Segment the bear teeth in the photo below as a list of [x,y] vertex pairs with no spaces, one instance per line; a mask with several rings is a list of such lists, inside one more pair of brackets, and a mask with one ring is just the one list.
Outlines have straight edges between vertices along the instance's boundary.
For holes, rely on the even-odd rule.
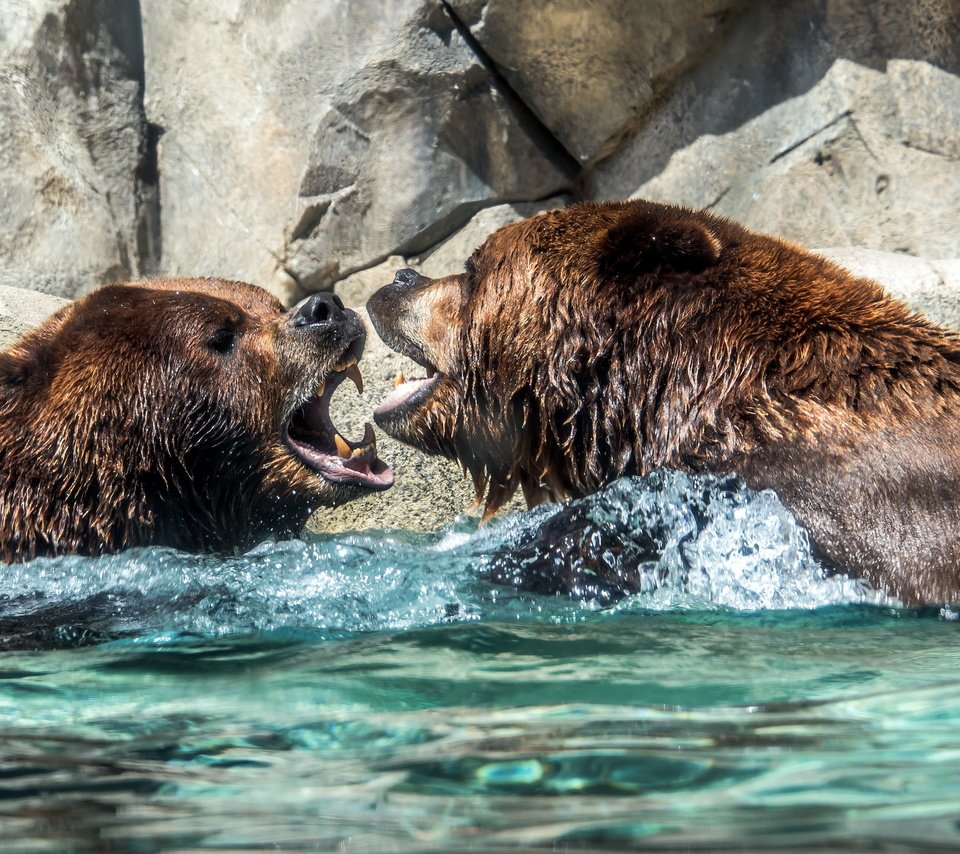
[[376,440],[373,426],[370,422],[365,422],[364,429],[364,435],[360,444],[366,448],[373,447],[375,450]]
[[349,354],[344,360],[336,364],[333,369],[336,372],[346,372],[348,369],[357,365],[357,359],[355,355]]
[[348,459],[353,456],[353,452],[349,444],[341,437],[339,433],[334,433],[334,441],[338,456],[344,459]]
[[431,379],[436,376],[438,372],[433,368],[427,368],[427,375],[424,377],[414,378],[410,379],[406,378],[402,370],[398,371],[394,378],[393,385],[394,389],[398,388],[408,382],[420,382]]
[[359,393],[362,394],[363,390],[363,381],[362,376],[357,365],[356,359],[353,359],[353,363],[342,369],[345,374],[355,385]]
[[376,441],[372,425],[368,421],[364,428],[364,435],[361,441],[354,446],[346,440],[338,433],[334,433],[333,439],[338,457],[344,460],[355,460],[368,457],[376,458]]

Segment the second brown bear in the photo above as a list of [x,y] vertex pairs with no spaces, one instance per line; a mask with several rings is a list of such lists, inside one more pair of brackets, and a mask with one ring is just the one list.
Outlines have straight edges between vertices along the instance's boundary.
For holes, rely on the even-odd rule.
[[809,532],[819,557],[832,567],[861,576],[909,604],[960,601],[960,338],[908,309],[877,285],[793,245],[704,212],[640,201],[572,206],[503,228],[486,240],[460,272],[432,281],[406,269],[369,301],[368,311],[385,342],[426,367],[426,377],[401,384],[380,405],[374,417],[387,432],[423,450],[456,458],[470,471],[489,514],[521,488],[529,502],[589,494],[619,476],[668,467],[691,472],[737,472],[755,489],[772,488]]

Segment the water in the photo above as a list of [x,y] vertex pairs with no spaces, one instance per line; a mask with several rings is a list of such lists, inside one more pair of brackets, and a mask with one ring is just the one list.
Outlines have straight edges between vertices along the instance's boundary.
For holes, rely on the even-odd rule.
[[[9,851],[295,850],[369,852],[707,850],[958,850],[960,841],[960,642],[954,611],[907,611],[848,578],[826,578],[810,554],[805,536],[771,494],[752,494],[733,481],[660,474],[643,481],[623,481],[574,508],[545,507],[478,530],[469,519],[434,536],[378,532],[265,545],[242,557],[218,561],[154,548],[96,560],[68,558],[9,567],[0,581],[0,850]],[[635,574],[643,592],[613,604],[532,594],[487,580],[498,567],[552,559],[559,547]],[[557,545],[557,526],[575,517],[566,544]]]

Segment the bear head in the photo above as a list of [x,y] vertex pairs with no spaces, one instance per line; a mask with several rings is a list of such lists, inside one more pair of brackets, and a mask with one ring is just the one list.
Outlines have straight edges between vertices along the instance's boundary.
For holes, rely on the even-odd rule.
[[666,466],[689,471],[740,471],[744,460],[793,440],[806,441],[827,425],[838,442],[856,426],[893,423],[920,407],[934,414],[946,406],[934,388],[947,372],[952,383],[958,342],[889,297],[881,288],[787,242],[756,233],[702,210],[640,201],[578,204],[500,228],[473,253],[463,271],[434,281],[403,269],[367,303],[371,319],[385,343],[426,367],[426,377],[401,382],[375,410],[374,418],[388,433],[423,450],[458,459],[471,474],[489,515],[521,487],[529,502],[589,494],[619,476]]
[[0,546],[7,561],[47,554],[104,552],[135,545],[162,544],[190,550],[235,551],[267,537],[296,534],[314,508],[344,502],[365,492],[390,487],[393,473],[377,456],[372,429],[356,444],[341,438],[329,418],[332,391],[347,377],[361,386],[358,364],[365,337],[358,318],[332,294],[317,294],[289,313],[265,290],[244,283],[209,280],[155,280],[103,287],[65,307],[0,355]]

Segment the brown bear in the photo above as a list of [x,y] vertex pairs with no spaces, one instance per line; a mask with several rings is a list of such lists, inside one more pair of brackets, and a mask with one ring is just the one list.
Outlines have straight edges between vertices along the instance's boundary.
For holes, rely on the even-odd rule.
[[504,227],[477,249],[462,272],[432,281],[406,269],[370,299],[367,310],[384,341],[426,367],[426,377],[399,383],[375,411],[375,421],[389,433],[425,451],[455,458],[470,472],[490,514],[521,488],[528,502],[589,494],[617,477],[665,467],[691,472],[738,473],[755,489],[772,488],[808,531],[817,554],[829,567],[863,577],[909,604],[960,600],[960,337],[908,309],[875,284],[785,241],[765,236],[704,211],[639,201],[579,204]]
[[213,279],[180,279],[105,286],[65,307],[0,354],[0,557],[7,562],[68,553],[95,554],[151,544],[190,550],[237,551],[268,537],[296,534],[316,507],[344,502],[368,490],[386,489],[392,482],[392,471],[377,457],[372,427],[358,444],[343,440],[329,418],[329,401],[335,387],[346,378],[361,384],[358,364],[365,336],[358,318],[333,295],[322,292],[288,313],[273,296],[257,286]]

